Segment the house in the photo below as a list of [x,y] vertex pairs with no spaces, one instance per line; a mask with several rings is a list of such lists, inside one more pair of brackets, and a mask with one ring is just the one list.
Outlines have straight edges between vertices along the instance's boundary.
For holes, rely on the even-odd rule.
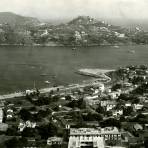
[[133,108],[135,111],[138,110],[142,109],[144,105],[140,104],[133,104]]
[[131,107],[132,105],[132,103],[130,102],[126,102],[125,105],[127,107]]
[[4,123],[0,123],[0,131],[5,132],[6,132],[8,128],[8,124]]
[[27,127],[31,128],[35,128],[36,126],[36,122],[32,122],[28,121],[25,122],[21,121],[18,126],[18,128],[20,131],[21,132]]
[[93,96],[88,95],[90,96],[85,96],[85,98],[84,98],[86,102],[90,105],[96,105],[100,103],[100,101],[98,95],[91,95]]
[[105,107],[106,109],[106,111],[108,111],[112,109],[116,106],[117,102],[113,100],[101,100],[101,104],[100,102],[101,107]]
[[55,144],[60,145],[62,144],[63,140],[63,138],[59,137],[49,137],[47,140],[47,145],[51,145],[50,146]]
[[14,117],[10,114],[9,113],[6,117],[8,118],[6,119],[12,119]]
[[25,123],[21,122],[20,122],[18,126],[19,131],[22,132],[26,126]]
[[143,127],[139,124],[134,124],[133,127],[135,131],[139,131],[143,130]]
[[112,91],[114,92],[109,93],[110,98],[112,99],[116,99],[120,96],[121,92],[121,90],[119,89],[116,91]]
[[112,112],[113,116],[123,115],[123,109],[119,109],[115,110]]
[[101,85],[100,83],[98,87],[100,92],[103,93],[105,91],[105,87],[103,83],[101,83]]
[[13,113],[13,110],[12,109],[8,109],[7,112],[8,113]]
[[26,127],[35,128],[36,126],[36,122],[34,122],[26,121]]

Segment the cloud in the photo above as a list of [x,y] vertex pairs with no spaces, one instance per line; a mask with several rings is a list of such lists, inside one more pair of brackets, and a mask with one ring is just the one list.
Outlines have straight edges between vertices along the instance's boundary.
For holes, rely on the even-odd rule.
[[31,16],[36,17],[53,19],[74,17],[78,15],[89,15],[95,17],[119,18],[127,18],[132,19],[141,18],[145,19],[148,18],[147,13],[148,15],[148,8],[147,10],[148,5],[148,1],[146,0],[0,0],[0,11],[11,11],[19,14]]

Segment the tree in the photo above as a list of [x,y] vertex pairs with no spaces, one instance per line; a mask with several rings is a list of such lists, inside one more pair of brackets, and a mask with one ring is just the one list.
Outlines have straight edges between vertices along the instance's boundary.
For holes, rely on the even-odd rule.
[[25,122],[26,121],[31,119],[31,115],[29,111],[25,109],[21,109],[19,113],[21,117],[21,120],[22,118]]
[[100,126],[103,127],[114,126],[120,128],[121,128],[121,124],[119,120],[112,118],[110,118],[104,121],[100,122]]
[[21,148],[27,145],[27,139],[26,138],[22,138],[18,139],[15,137],[11,139],[6,141],[5,144],[7,148]]
[[133,108],[134,107],[130,106],[126,108],[124,108],[123,113],[123,115],[128,116],[133,112]]
[[22,136],[25,137],[38,137],[38,133],[36,129],[32,128],[28,128],[28,127],[24,129],[22,133]]
[[51,137],[57,135],[57,127],[52,123],[47,124],[49,125],[44,125],[37,128],[40,135],[42,139],[48,139],[46,138]]
[[13,127],[9,127],[6,132],[6,135],[11,136],[17,136],[18,134],[18,130],[17,126],[11,126]]
[[65,99],[70,101],[71,100],[71,96],[70,95],[66,95],[68,96],[65,96]]
[[97,112],[101,114],[105,114],[105,109],[100,105],[99,105],[96,110]]
[[121,89],[122,88],[122,84],[115,84],[114,86],[113,84],[112,91],[116,91],[117,89]]

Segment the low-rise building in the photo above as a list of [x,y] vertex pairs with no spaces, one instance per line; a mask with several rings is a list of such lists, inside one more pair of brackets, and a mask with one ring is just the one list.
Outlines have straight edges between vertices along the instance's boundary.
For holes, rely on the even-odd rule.
[[121,90],[119,89],[118,91],[114,91],[110,93],[109,94],[110,98],[113,99],[117,99],[120,95],[121,94]]
[[111,110],[116,106],[117,102],[113,100],[101,100],[101,104],[100,102],[101,106],[101,107],[105,107],[106,108],[106,112],[107,111]]
[[113,116],[116,116],[121,115],[119,116],[123,115],[123,109],[116,109],[118,110],[113,110]]
[[71,128],[70,131],[70,136],[69,141],[68,148],[72,148],[89,147],[87,146],[94,148],[104,148],[105,146],[105,141],[110,140],[121,141],[121,134],[117,128],[115,127],[110,127],[102,128],[98,127],[100,128],[81,128],[75,129],[77,128]]
[[130,102],[126,102],[125,105],[127,107],[131,107],[132,105],[132,103]]
[[138,110],[142,109],[144,105],[140,104],[133,104],[133,108],[135,111]]
[[139,124],[134,124],[133,129],[134,127],[135,131],[139,131],[143,130],[143,127]]
[[72,135],[69,139],[69,141],[68,148],[83,148],[87,147],[96,148],[105,148],[105,143],[103,137],[96,137],[98,136],[90,137],[92,136],[88,137],[87,136],[85,137],[72,137]]

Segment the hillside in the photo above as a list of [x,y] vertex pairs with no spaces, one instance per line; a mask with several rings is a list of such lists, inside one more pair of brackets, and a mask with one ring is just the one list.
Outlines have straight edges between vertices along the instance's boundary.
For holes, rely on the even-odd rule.
[[[49,32],[51,39],[65,45],[95,45],[110,44],[121,43],[125,43],[128,37],[128,30],[119,26],[115,26],[108,24],[107,24],[103,21],[99,21],[88,16],[80,16],[65,24],[63,24],[50,28]],[[52,37],[51,35],[52,33]]]
[[19,26],[32,25],[40,23],[38,19],[30,17],[26,17],[22,16],[9,12],[0,12],[0,24],[8,23],[10,25],[15,26]]
[[39,22],[37,19],[29,17],[25,17],[14,14],[12,13],[6,12],[4,13],[0,13],[0,44],[12,44],[29,45],[27,44],[34,45],[63,46],[86,46],[113,45],[119,45],[135,43],[138,44],[147,44],[148,42],[148,33],[144,31],[137,27],[130,30],[126,28],[105,23],[104,21],[100,21],[95,19],[88,16],[80,16],[72,20],[67,23],[65,23],[58,25],[52,25],[48,23]]

